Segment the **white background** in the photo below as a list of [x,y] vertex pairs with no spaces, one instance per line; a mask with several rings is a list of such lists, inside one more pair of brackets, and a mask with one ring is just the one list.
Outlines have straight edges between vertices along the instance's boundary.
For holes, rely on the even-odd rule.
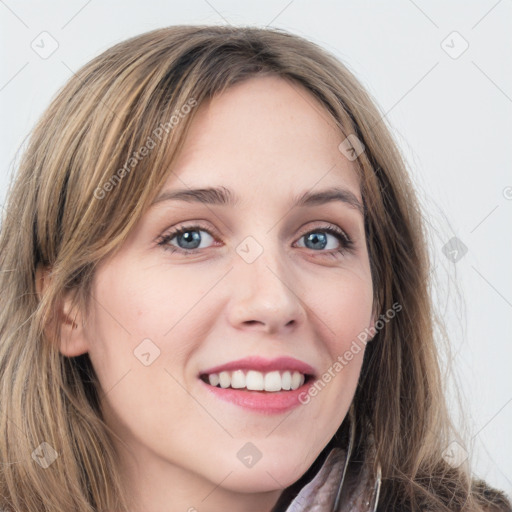
[[[0,205],[4,202],[10,173],[15,169],[17,152],[35,122],[53,96],[78,68],[116,42],[152,29],[175,24],[221,24],[269,26],[283,28],[314,41],[338,56],[357,76],[377,101],[407,160],[430,224],[431,249],[437,285],[435,300],[441,315],[446,321],[452,346],[454,369],[463,397],[462,411],[468,418],[470,444],[466,445],[478,475],[512,495],[512,328],[512,229],[512,156],[510,151],[512,111],[512,40],[510,36],[511,0],[451,1],[392,0],[387,2],[274,0],[242,3],[232,0],[155,1],[28,1],[0,0],[1,67],[0,74],[1,136]],[[456,264],[443,255],[442,247],[455,235],[469,250]],[[30,45],[51,48],[51,40],[40,35],[45,30],[59,43],[55,53],[43,60]],[[449,395],[456,414],[454,386]]]

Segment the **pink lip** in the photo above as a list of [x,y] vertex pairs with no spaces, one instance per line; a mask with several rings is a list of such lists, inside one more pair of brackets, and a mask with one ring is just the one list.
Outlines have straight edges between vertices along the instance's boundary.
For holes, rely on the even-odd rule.
[[273,359],[267,359],[257,356],[253,356],[234,361],[221,365],[210,368],[200,372],[200,375],[219,373],[222,371],[247,370],[255,370],[263,373],[273,371],[283,371],[287,370],[294,371],[307,375],[315,376],[315,370],[309,365],[297,359],[290,357],[280,357]]
[[206,389],[220,399],[234,404],[246,409],[266,414],[277,414],[285,412],[301,404],[300,397],[307,395],[307,390],[314,382],[315,371],[313,367],[297,359],[289,357],[280,357],[273,359],[266,359],[255,355],[210,368],[201,372],[199,376],[225,371],[244,370],[255,370],[264,373],[272,371],[297,371],[305,375],[311,376],[306,379],[305,383],[296,390],[282,391],[277,392],[255,391],[227,388],[221,388],[212,386],[200,379],[201,385],[206,386]]
[[274,392],[241,390],[229,388],[220,388],[212,386],[199,379],[201,385],[206,387],[207,390],[223,401],[229,402],[249,410],[269,415],[283,413],[307,402],[301,402],[300,397],[307,397],[308,388],[314,384],[314,379],[307,379],[305,383],[296,390]]

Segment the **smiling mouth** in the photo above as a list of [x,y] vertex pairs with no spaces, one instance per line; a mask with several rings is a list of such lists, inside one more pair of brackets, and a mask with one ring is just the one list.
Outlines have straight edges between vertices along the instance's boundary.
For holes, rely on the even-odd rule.
[[204,382],[209,385],[217,388],[244,391],[250,391],[264,393],[274,393],[279,392],[294,391],[305,384],[310,382],[314,378],[313,375],[305,374],[295,371],[279,371],[261,372],[253,370],[236,370],[234,371],[223,371],[219,373],[201,374],[199,378]]

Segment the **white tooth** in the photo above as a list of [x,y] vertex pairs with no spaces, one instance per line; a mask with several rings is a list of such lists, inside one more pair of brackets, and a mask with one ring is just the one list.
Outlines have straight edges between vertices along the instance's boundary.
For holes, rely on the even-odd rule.
[[277,391],[281,391],[281,376],[279,371],[271,371],[273,372],[265,373],[264,386],[265,391],[270,391],[268,392]]
[[291,374],[289,371],[285,371],[282,376],[282,381],[281,385],[283,390],[290,390],[291,386],[292,379]]
[[261,372],[249,370],[246,376],[246,388],[249,390],[264,390],[264,382],[263,375]]
[[295,371],[294,371],[292,375],[291,389],[294,390],[295,390],[301,385],[300,383],[301,379],[301,375],[299,372]]
[[226,388],[230,386],[231,382],[231,377],[229,372],[223,371],[219,373],[220,385],[222,388]]
[[292,372],[288,371],[281,372],[279,371],[273,371],[265,374],[259,371],[251,370],[246,373],[242,370],[236,370],[232,372],[224,371],[218,374],[214,373],[208,375],[208,380],[211,386],[219,386],[223,388],[244,389],[258,391],[277,392],[283,390],[296,390],[304,384],[305,380],[305,376],[297,371]]
[[219,383],[220,382],[219,375],[215,373],[209,375],[209,381],[210,385],[215,386],[217,386]]
[[244,372],[241,370],[235,370],[237,371],[233,371],[231,378],[231,387],[234,388],[245,388],[246,384],[246,380]]

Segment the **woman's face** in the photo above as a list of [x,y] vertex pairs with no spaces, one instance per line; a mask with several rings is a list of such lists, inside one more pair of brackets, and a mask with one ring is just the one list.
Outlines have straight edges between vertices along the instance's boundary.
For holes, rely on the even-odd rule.
[[[364,353],[364,346],[349,359],[344,356],[360,333],[372,325],[372,286],[363,215],[353,201],[363,204],[354,164],[337,148],[344,139],[319,103],[305,89],[275,77],[260,77],[235,86],[198,108],[182,151],[159,195],[185,191],[187,195],[156,201],[144,215],[118,253],[98,268],[93,285],[90,316],[76,336],[82,336],[101,384],[106,419],[127,450],[117,441],[133,485],[158,479],[160,475],[187,475],[191,487],[201,481],[205,491],[255,493],[273,491],[292,484],[308,469],[342,423],[355,392]],[[210,386],[201,377],[206,371],[251,356],[271,361],[285,357],[303,362],[302,373],[314,374],[296,391],[256,391]],[[286,370],[302,370],[289,362],[261,368],[254,359],[247,364],[235,363],[233,385],[246,384],[291,387]],[[212,188],[228,193],[234,204],[209,191],[198,198],[192,190]],[[322,382],[315,396],[307,391],[316,378]],[[341,192],[337,196],[315,195],[336,187]],[[220,376],[222,386],[229,382],[231,371]],[[309,201],[297,202],[304,194],[315,194]],[[342,370],[333,368],[343,358]],[[183,229],[181,236],[171,233],[178,228]],[[321,376],[330,369],[330,379]]]

